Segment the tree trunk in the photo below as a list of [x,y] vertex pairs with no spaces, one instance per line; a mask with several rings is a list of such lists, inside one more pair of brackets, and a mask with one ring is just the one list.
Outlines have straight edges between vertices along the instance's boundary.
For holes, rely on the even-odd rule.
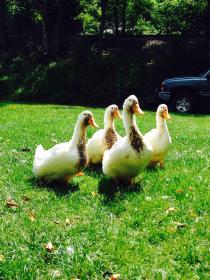
[[43,43],[44,53],[49,54],[50,50],[50,45],[52,25],[53,24],[51,12],[51,8],[50,1],[48,0],[42,4],[41,7],[42,14],[43,18],[42,23],[42,37]]
[[101,11],[102,15],[101,13],[100,27],[100,31],[99,32],[102,37],[105,29],[106,13],[106,0],[100,0]]
[[58,53],[60,49],[62,42],[63,37],[62,26],[64,18],[64,2],[65,1],[61,0],[60,3],[58,10],[57,16],[55,20],[54,29],[52,39],[52,53],[56,56]]
[[6,35],[5,20],[5,0],[0,0],[0,47],[4,47],[6,44]]
[[119,0],[115,0],[114,3],[114,13],[115,29],[115,35],[117,36],[119,33]]
[[126,30],[126,12],[127,4],[127,0],[123,0],[122,13],[122,32],[125,36]]

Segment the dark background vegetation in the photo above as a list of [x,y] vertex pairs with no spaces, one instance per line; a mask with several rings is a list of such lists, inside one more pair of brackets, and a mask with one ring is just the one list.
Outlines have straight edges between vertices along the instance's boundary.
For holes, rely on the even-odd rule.
[[112,102],[120,102],[130,93],[135,93],[140,97],[145,106],[151,106],[155,104],[155,98],[154,89],[160,86],[161,81],[166,77],[180,75],[194,75],[202,73],[209,68],[210,52],[210,1],[204,0],[191,1],[183,0],[88,0],[0,0],[0,99],[36,102],[51,102],[73,104],[106,105]]

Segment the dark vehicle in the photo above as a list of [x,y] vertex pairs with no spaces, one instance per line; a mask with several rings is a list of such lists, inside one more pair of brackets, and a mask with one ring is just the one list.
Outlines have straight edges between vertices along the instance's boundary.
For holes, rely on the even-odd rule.
[[[206,73],[201,75],[197,77],[182,77],[167,79],[163,81],[161,89],[157,92],[158,94],[158,98],[162,100],[169,105],[178,112],[182,113],[186,113],[191,112],[199,106],[203,103],[205,106],[209,104],[210,98],[210,69]],[[195,107],[196,104],[196,108]]]

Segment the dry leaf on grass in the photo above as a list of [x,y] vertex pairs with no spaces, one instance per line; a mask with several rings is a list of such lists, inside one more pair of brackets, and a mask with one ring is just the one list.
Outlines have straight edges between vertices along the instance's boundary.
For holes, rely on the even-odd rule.
[[32,220],[32,222],[36,220],[36,217],[34,212],[30,212],[28,215],[28,216],[30,220],[31,222]]
[[6,206],[10,208],[16,208],[20,206],[15,202],[15,201],[11,199],[7,199],[6,202]]
[[73,246],[68,246],[66,249],[66,250],[69,255],[73,255],[75,251]]
[[32,150],[29,148],[22,148],[21,151],[24,152],[30,152]]
[[97,194],[97,192],[92,191],[91,194],[94,198]]
[[22,198],[25,202],[29,202],[30,201],[30,197],[26,196],[28,195],[23,195]]
[[49,242],[45,244],[44,247],[47,251],[51,253],[54,252],[55,249],[51,242]]
[[166,213],[171,213],[175,211],[176,211],[174,207],[168,207],[170,208],[166,209]]
[[185,227],[187,225],[185,223],[175,222],[174,223],[177,229]]
[[175,233],[177,230],[177,228],[175,227],[169,227],[167,230],[168,233]]
[[0,255],[0,262],[3,262],[5,259],[4,255]]
[[58,278],[61,277],[61,272],[59,270],[56,270],[52,271],[52,275],[54,278]]
[[119,279],[120,275],[121,274],[114,274],[108,279],[111,280],[115,280]]
[[184,190],[182,189],[177,189],[176,192],[178,194],[180,194],[184,192]]
[[53,219],[54,224],[60,224],[60,221],[55,219]]
[[70,221],[67,217],[67,219],[65,219],[65,225],[70,225]]
[[51,142],[52,142],[56,144],[59,142],[55,139],[53,138],[52,137]]

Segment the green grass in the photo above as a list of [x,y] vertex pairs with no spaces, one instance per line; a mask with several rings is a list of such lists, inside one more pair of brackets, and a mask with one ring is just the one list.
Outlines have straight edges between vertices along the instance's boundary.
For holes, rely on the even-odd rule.
[[[70,139],[77,116],[84,108],[52,105],[26,105],[1,103],[0,109],[0,256],[0,273],[0,279],[70,279],[74,278],[85,279],[108,279],[111,274],[120,273],[120,279],[209,279],[207,255],[209,251],[208,244],[208,189],[209,125],[210,117],[203,115],[189,115],[183,116],[172,114],[172,120],[168,125],[173,143],[165,163],[165,169],[147,170],[136,179],[136,187],[132,189],[113,189],[100,170],[86,169],[84,177],[75,177],[67,190],[60,187],[39,186],[32,177],[32,164],[35,148],[41,142],[45,148],[49,148],[57,142],[62,142]],[[143,134],[155,126],[155,112],[146,112],[144,116],[138,118],[139,126]],[[95,109],[93,111],[97,123],[102,127],[103,121],[103,109]],[[8,208],[5,201],[11,197],[19,206],[15,208]],[[56,250],[52,253],[47,252],[43,245],[51,241]],[[124,134],[122,123],[118,120],[116,124],[119,133]],[[88,138],[94,133],[94,129],[88,128]],[[35,220],[31,221],[28,215],[35,212]],[[24,201],[23,196],[27,196],[30,201]],[[67,253],[67,247],[71,247],[71,252]],[[69,218],[69,224],[64,223]],[[23,149],[30,148],[28,152]]]

